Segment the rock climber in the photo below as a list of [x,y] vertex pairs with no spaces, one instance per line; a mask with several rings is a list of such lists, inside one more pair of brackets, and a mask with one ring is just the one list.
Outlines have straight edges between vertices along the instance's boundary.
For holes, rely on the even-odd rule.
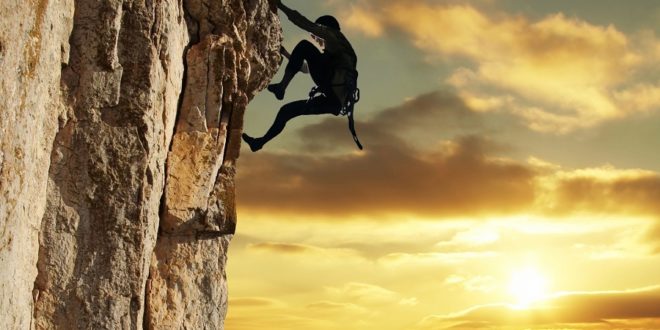
[[325,15],[312,22],[298,12],[287,7],[279,0],[271,0],[271,8],[278,8],[284,12],[290,21],[299,27],[311,33],[314,41],[321,47],[321,51],[309,41],[305,40],[299,42],[290,54],[283,47],[279,50],[289,60],[281,81],[268,86],[268,90],[273,93],[278,100],[282,100],[289,84],[298,71],[308,71],[316,86],[310,93],[309,99],[291,102],[281,107],[272,125],[262,137],[255,138],[243,133],[242,137],[253,152],[260,150],[269,141],[282,132],[287,122],[291,119],[301,115],[331,114],[336,115],[345,114],[349,115],[349,128],[358,147],[363,149],[354,131],[353,106],[359,99],[359,91],[357,87],[356,55],[351,45],[340,29],[339,23],[333,16]]

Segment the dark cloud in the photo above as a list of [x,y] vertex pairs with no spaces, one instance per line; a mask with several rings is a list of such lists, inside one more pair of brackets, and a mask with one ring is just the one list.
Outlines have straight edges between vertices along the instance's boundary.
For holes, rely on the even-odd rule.
[[600,178],[596,176],[578,176],[559,180],[559,184],[555,193],[557,201],[554,211],[562,213],[568,213],[587,210],[593,212],[639,214],[650,215],[660,215],[660,175],[645,173],[630,176],[622,176],[618,178]]
[[[660,175],[649,171],[607,169],[568,171],[542,169],[525,163],[502,160],[501,155],[511,151],[511,147],[497,143],[486,137],[488,130],[484,121],[489,125],[503,119],[472,111],[457,95],[445,90],[419,96],[394,107],[384,109],[368,120],[361,120],[357,124],[360,137],[366,147],[365,151],[356,153],[346,126],[346,119],[332,117],[304,128],[298,132],[304,145],[303,152],[281,154],[269,153],[267,149],[255,154],[245,152],[241,160],[238,181],[238,200],[244,209],[281,213],[331,216],[365,214],[380,215],[401,213],[435,217],[509,214],[522,211],[542,213],[555,216],[575,214],[580,212],[637,215],[660,215]],[[552,180],[552,187],[540,185],[537,179]],[[542,194],[544,198],[536,200]]]
[[437,91],[420,95],[413,99],[407,101],[400,105],[386,109],[378,114],[369,124],[389,130],[394,130],[398,128],[414,128],[427,125],[434,127],[437,129],[482,127],[480,116],[469,108],[461,98],[448,91]]
[[523,166],[493,161],[486,157],[488,142],[477,136],[461,137],[451,151],[423,155],[407,148],[400,143],[389,145],[373,145],[364,154],[320,157],[301,155],[285,155],[263,154],[244,158],[238,185],[239,201],[243,206],[251,209],[326,214],[377,213],[397,212],[429,215],[472,214],[487,212],[511,212],[527,205],[533,201],[532,172]]
[[452,215],[469,215],[513,212],[529,205],[534,201],[533,172],[526,166],[494,159],[491,155],[502,150],[501,146],[478,134],[458,135],[449,144],[439,145],[439,138],[418,141],[419,145],[411,143],[401,136],[423,125],[440,130],[451,128],[460,130],[479,125],[475,115],[456,97],[446,93],[438,92],[420,96],[397,107],[386,109],[370,120],[358,122],[359,133],[366,147],[364,153],[322,154],[340,141],[351,142],[349,131],[337,128],[346,125],[343,118],[331,118],[302,130],[301,137],[314,152],[307,154],[275,154],[264,151],[254,154],[242,154],[238,180],[238,199],[244,208],[275,212],[332,215],[402,213],[433,216]]
[[[482,115],[476,113],[468,108],[461,98],[448,91],[437,91],[420,95],[397,106],[388,108],[378,112],[371,120],[365,121],[365,109],[361,109],[359,103],[356,107],[356,118],[359,120],[356,125],[358,133],[364,145],[370,147],[384,145],[395,147],[399,146],[407,148],[414,146],[423,146],[440,138],[449,138],[457,134],[475,134],[484,130]],[[300,138],[304,141],[306,150],[315,152],[331,150],[339,148],[356,148],[352,143],[345,118],[335,118],[326,120],[318,124],[305,127],[300,132]],[[402,140],[410,142],[407,146]]]
[[425,318],[421,323],[426,326],[441,328],[490,328],[520,326],[546,326],[559,327],[571,324],[598,324],[602,327],[610,328],[609,324],[614,320],[625,323],[626,320],[644,319],[653,323],[657,326],[660,324],[660,287],[656,287],[648,289],[633,291],[585,293],[575,293],[564,295],[554,298],[540,306],[527,309],[517,309],[504,304],[479,306],[451,316],[433,316]]

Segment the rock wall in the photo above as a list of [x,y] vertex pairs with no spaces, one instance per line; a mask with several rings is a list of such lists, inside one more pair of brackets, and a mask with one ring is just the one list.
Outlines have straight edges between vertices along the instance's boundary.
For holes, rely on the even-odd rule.
[[32,291],[37,273],[38,239],[46,203],[46,191],[53,140],[58,129],[58,116],[65,111],[61,98],[60,80],[62,63],[67,63],[69,56],[69,37],[72,28],[73,0],[54,0],[24,1],[1,0],[0,5],[0,72],[0,312],[0,329],[30,329],[33,301]]
[[0,180],[0,296],[0,329],[51,329],[222,328],[227,306],[226,252],[235,227],[234,175],[245,106],[258,90],[263,89],[279,65],[278,51],[281,38],[279,22],[265,0],[103,0],[8,0],[0,5],[2,11],[16,13],[0,20],[1,119]]
[[[227,293],[225,269],[227,249],[236,224],[234,189],[235,162],[239,154],[244,112],[249,100],[269,81],[279,60],[280,28],[261,18],[270,16],[269,7],[258,2],[224,1],[205,2],[188,0],[189,26],[193,35],[199,39],[186,54],[187,78],[178,120],[167,165],[167,181],[159,234],[147,287],[147,316],[149,326],[157,328],[178,329],[190,324],[197,325],[193,328],[222,329],[227,309]],[[271,45],[267,49],[259,45]]]

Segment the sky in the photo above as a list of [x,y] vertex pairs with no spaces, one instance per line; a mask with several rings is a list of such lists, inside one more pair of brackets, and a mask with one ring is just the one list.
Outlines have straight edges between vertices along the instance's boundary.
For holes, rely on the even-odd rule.
[[[356,107],[356,129],[365,149],[359,152],[352,140],[346,118],[329,115],[300,117],[289,122],[284,132],[254,154],[244,144],[238,164],[237,188],[238,226],[228,253],[229,310],[226,325],[227,330],[437,329],[660,329],[660,138],[660,1],[422,0],[335,0],[313,1],[283,1],[312,19],[325,14],[335,14],[357,53],[362,98]],[[283,103],[305,98],[313,82],[302,73],[293,80],[283,102],[263,91],[249,104],[245,119],[245,132],[258,137],[266,131]],[[299,40],[311,38],[281,16],[285,45],[290,51]],[[281,79],[283,66],[274,81]]]

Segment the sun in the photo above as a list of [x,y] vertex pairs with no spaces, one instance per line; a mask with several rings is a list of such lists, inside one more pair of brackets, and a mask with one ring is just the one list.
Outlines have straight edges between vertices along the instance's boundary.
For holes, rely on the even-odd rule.
[[516,307],[523,308],[527,308],[534,303],[545,299],[547,295],[548,285],[548,280],[537,269],[530,267],[522,268],[512,272],[509,284],[509,293],[512,295],[516,302]]

